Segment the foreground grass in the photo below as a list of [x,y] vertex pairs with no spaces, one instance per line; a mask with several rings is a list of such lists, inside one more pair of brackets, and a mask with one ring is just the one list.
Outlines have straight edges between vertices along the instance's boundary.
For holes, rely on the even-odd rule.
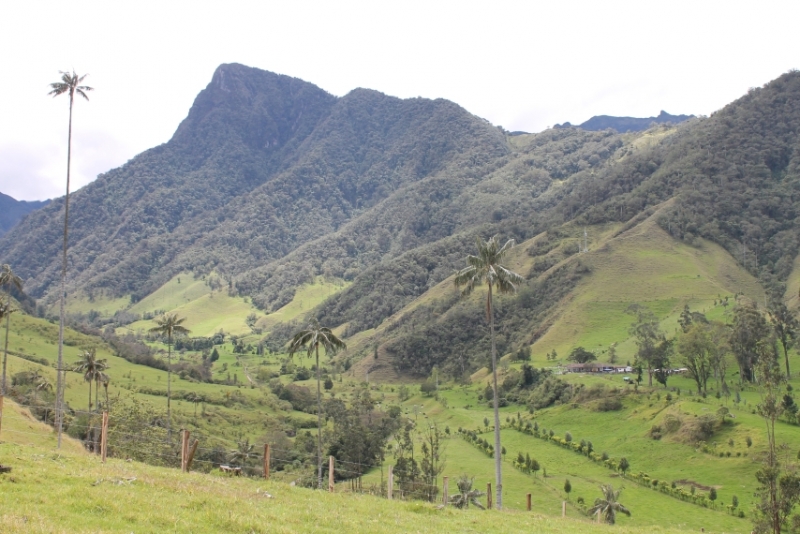
[[[103,465],[98,458],[81,451],[80,446],[68,439],[60,451],[56,451],[50,429],[29,418],[12,403],[8,403],[0,444],[0,462],[13,468],[11,473],[0,475],[0,531],[8,533],[147,532],[185,532],[198,533],[241,532],[245,533],[324,532],[536,532],[558,534],[575,532],[636,534],[646,531],[619,525],[612,527],[573,519],[549,518],[523,512],[438,509],[430,503],[390,501],[377,497],[344,493],[329,494],[262,480],[232,478],[195,473],[184,474],[175,469],[161,468],[115,459]],[[681,531],[648,527],[646,532],[676,533]]]

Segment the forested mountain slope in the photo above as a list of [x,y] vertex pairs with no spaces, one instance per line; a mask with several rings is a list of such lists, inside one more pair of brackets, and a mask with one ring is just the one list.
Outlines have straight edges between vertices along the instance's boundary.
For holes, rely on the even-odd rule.
[[[567,128],[511,137],[447,100],[401,100],[361,88],[339,99],[306,82],[236,65],[222,65],[169,142],[144,153],[76,193],[71,230],[71,292],[141,299],[181,272],[217,273],[227,281],[231,293],[249,297],[261,310],[276,310],[291,300],[297,287],[321,275],[352,282],[309,313],[357,340],[349,357],[379,348],[401,372],[424,373],[435,364],[457,375],[480,367],[488,341],[478,300],[463,302],[441,285],[474,249],[474,238],[498,234],[525,244],[516,254],[516,266],[527,279],[516,298],[498,304],[502,351],[537,343],[570,310],[568,302],[586,302],[587,279],[609,280],[615,264],[645,252],[642,238],[638,249],[617,246],[633,229],[659,243],[650,253],[686,256],[688,249],[709,257],[692,260],[699,274],[712,279],[703,291],[762,293],[783,290],[800,246],[796,217],[800,176],[800,73],[789,72],[708,117],[627,134]],[[34,295],[53,296],[58,270],[59,229],[62,199],[27,218],[0,241],[0,262],[11,263]],[[625,252],[602,259],[579,255],[584,228],[589,228],[590,246]],[[271,325],[268,342],[279,348],[296,324]],[[707,258],[725,262],[725,269],[708,267]]]
[[[783,292],[798,250],[797,204],[798,145],[800,74],[792,72],[749,94],[705,120],[696,120],[677,128],[659,128],[637,137],[624,136],[614,156],[595,169],[575,172],[566,179],[553,182],[548,192],[532,202],[529,213],[513,222],[501,221],[481,228],[483,237],[495,232],[520,239],[540,235],[525,245],[529,256],[535,257],[533,266],[523,261],[515,266],[528,278],[516,298],[498,304],[501,351],[511,351],[535,343],[570,310],[569,302],[589,303],[588,293],[598,295],[590,280],[599,278],[609,300],[614,274],[623,280],[625,298],[615,297],[620,303],[662,299],[663,313],[671,313],[671,307],[696,298],[711,303],[717,296],[741,292],[762,299],[764,292]],[[407,313],[401,312],[366,345],[379,344],[392,358],[392,365],[405,372],[426,374],[435,364],[455,375],[481,367],[488,352],[488,332],[482,326],[480,303],[461,303],[452,292],[439,292]],[[376,307],[368,306],[404,282],[399,275],[417,272],[431,258],[447,260],[453,269],[463,266],[463,255],[474,247],[461,248],[461,262],[450,262],[457,254],[446,254],[459,235],[429,246],[419,259],[407,255],[412,268],[396,262],[385,270],[395,272],[382,285],[373,278],[355,284],[323,305],[318,314],[332,323],[348,320],[348,333],[379,325],[388,315],[371,313]],[[604,260],[599,274],[596,253],[579,257],[581,229],[588,226],[593,234],[628,232],[646,222],[650,225],[636,248],[624,247]],[[599,325],[582,325],[546,344],[546,349],[573,346]],[[686,289],[675,294],[671,279],[688,279],[683,264],[707,285],[696,295]],[[661,272],[681,247],[687,245],[703,258],[693,268],[688,256],[674,264],[673,272]],[[650,272],[650,277],[627,278],[618,269],[636,258],[648,258],[638,272]],[[615,317],[617,334],[627,331],[623,305],[602,310],[605,318]],[[728,253],[715,252],[710,243],[720,244]],[[604,246],[595,236],[589,244]],[[705,263],[723,262],[712,268]],[[522,145],[519,154],[531,149]],[[542,141],[547,132],[534,137]],[[367,289],[376,284],[381,291]]]
[[[122,167],[109,172],[75,194],[71,218],[71,288],[90,292],[103,290],[117,296],[130,293],[134,301],[154,290],[176,273],[186,269],[207,272],[214,269],[230,278],[283,256],[304,243],[330,233],[374,205],[400,187],[458,164],[486,162],[507,152],[502,133],[449,101],[417,99],[401,101],[370,90],[356,90],[339,100],[306,82],[236,65],[222,65],[216,72],[210,84],[197,98],[189,114],[168,143],[145,152]],[[27,281],[28,290],[37,295],[47,295],[58,275],[59,221],[63,207],[62,198],[26,221],[0,242],[4,262],[10,262]]]

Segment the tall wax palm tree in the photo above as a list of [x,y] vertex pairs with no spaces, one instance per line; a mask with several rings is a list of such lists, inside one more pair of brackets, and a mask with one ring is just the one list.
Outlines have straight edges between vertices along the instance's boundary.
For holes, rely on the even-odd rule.
[[318,410],[318,434],[317,453],[318,475],[318,487],[322,489],[321,416],[322,409],[321,400],[319,349],[321,345],[329,357],[333,355],[341,349],[346,349],[346,344],[331,332],[329,328],[320,326],[316,319],[312,319],[307,328],[296,333],[289,344],[289,357],[305,347],[307,358],[315,354],[316,362],[317,398]]
[[102,384],[104,388],[106,403],[105,407],[106,411],[109,411],[110,402],[109,401],[108,389],[110,382],[110,378],[108,375],[104,375],[102,382]]
[[616,516],[617,512],[630,516],[631,513],[625,506],[617,501],[622,490],[615,491],[611,484],[605,484],[600,486],[604,497],[596,499],[594,505],[589,511],[592,515],[599,512],[605,522],[612,525],[615,524]]
[[490,331],[493,384],[494,393],[493,397],[494,419],[494,450],[496,478],[496,501],[498,509],[502,509],[502,488],[501,457],[499,405],[499,393],[497,381],[497,361],[493,309],[493,292],[502,293],[514,293],[518,284],[522,283],[524,279],[518,274],[508,269],[501,264],[504,257],[514,244],[514,240],[509,240],[501,248],[497,235],[484,242],[479,237],[476,241],[478,252],[477,256],[469,255],[466,259],[468,266],[457,272],[454,280],[456,287],[463,287],[462,296],[466,297],[472,292],[474,288],[485,283],[488,287],[486,306],[486,313]]
[[98,360],[96,357],[96,349],[91,349],[83,354],[80,360],[75,363],[73,371],[83,373],[84,379],[89,385],[89,411],[91,411],[92,405],[92,399],[91,395],[92,387],[92,381],[95,381],[98,385],[100,376],[105,376],[103,372],[108,366],[106,360]]
[[235,466],[243,468],[247,466],[248,461],[254,449],[254,444],[249,443],[249,438],[244,439],[246,440],[237,441],[237,449],[232,449],[229,455],[229,462]]
[[[6,319],[16,310],[12,307],[10,298],[4,295],[0,295],[0,325],[4,319]],[[7,345],[4,353],[2,369],[2,381],[0,384],[0,394],[5,395],[6,393],[6,374],[7,352]]]
[[5,293],[5,298],[0,299],[0,321],[4,316],[6,320],[5,335],[2,375],[2,389],[0,390],[4,396],[6,392],[6,371],[8,347],[10,316],[14,311],[11,306],[10,287],[15,287],[20,291],[22,288],[22,280],[14,274],[9,265],[5,264],[0,267],[0,287],[2,287]]
[[48,378],[44,376],[40,376],[35,384],[34,395],[34,405],[37,400],[38,392],[43,391],[52,391],[53,387],[52,383],[48,379]]
[[[95,406],[98,411],[100,410],[99,396],[100,384],[107,386],[109,379],[108,375],[104,371],[108,369],[108,365],[105,360],[100,360],[103,365],[101,369],[100,367],[94,377],[95,383]],[[106,390],[106,397],[107,395],[107,388]]]
[[178,318],[178,314],[164,314],[163,316],[155,320],[157,326],[150,329],[150,332],[157,333],[167,336],[168,344],[168,364],[167,403],[167,422],[168,438],[171,438],[171,350],[174,335],[184,335],[191,332],[181,324],[185,321],[185,318]]
[[205,400],[204,396],[199,394],[195,392],[191,392],[185,397],[187,401],[194,403],[194,417],[196,418],[197,407],[199,403],[204,402]]
[[63,247],[60,292],[60,310],[56,400],[56,424],[58,436],[58,449],[61,445],[63,421],[63,401],[64,389],[63,348],[65,313],[65,289],[67,266],[69,202],[71,159],[72,117],[74,98],[76,93],[88,101],[87,93],[93,89],[87,86],[80,85],[87,75],[78,76],[74,71],[72,73],[61,71],[61,80],[50,84],[51,90],[48,94],[56,97],[62,94],[69,94],[68,154],[63,239]]

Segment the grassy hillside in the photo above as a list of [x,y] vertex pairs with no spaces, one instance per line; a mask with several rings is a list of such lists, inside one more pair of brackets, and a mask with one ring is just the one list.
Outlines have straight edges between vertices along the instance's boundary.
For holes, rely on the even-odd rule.
[[227,532],[295,532],[302,531],[329,532],[440,532],[449,530],[485,532],[537,532],[557,534],[571,532],[636,534],[641,532],[678,533],[682,530],[654,528],[640,529],[621,523],[613,527],[591,524],[587,520],[551,518],[536,513],[443,509],[427,503],[390,501],[376,497],[339,492],[330,494],[263,480],[252,480],[194,473],[184,474],[176,469],[161,468],[114,459],[103,465],[97,457],[80,451],[69,439],[57,454],[53,449],[53,434],[9,402],[0,439],[0,462],[13,468],[11,473],[0,475],[0,490],[4,496],[0,511],[0,530],[10,533],[61,533],[143,531],[208,533]]
[[539,365],[550,365],[544,355],[555,349],[563,361],[571,349],[580,346],[600,354],[600,361],[611,343],[616,343],[619,361],[632,361],[636,348],[628,333],[633,317],[624,311],[632,304],[644,304],[662,320],[662,328],[671,335],[676,331],[678,314],[687,303],[691,308],[710,314],[717,300],[740,293],[757,300],[763,300],[764,291],[753,276],[742,268],[723,248],[711,242],[699,239],[691,246],[674,239],[656,224],[659,210],[642,223],[618,235],[599,237],[590,241],[589,252],[572,258],[571,261],[581,261],[592,272],[582,279],[569,298],[555,312],[556,319],[548,330],[533,346],[534,361]]

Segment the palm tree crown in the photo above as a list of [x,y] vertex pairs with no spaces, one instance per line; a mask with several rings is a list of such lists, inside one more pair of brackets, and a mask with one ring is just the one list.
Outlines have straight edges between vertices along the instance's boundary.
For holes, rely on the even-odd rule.
[[88,97],[86,93],[93,90],[93,88],[88,86],[78,85],[89,75],[78,76],[74,71],[71,73],[60,70],[61,80],[50,84],[51,90],[48,94],[55,97],[68,92],[71,102],[75,93],[76,93],[88,101]]
[[168,360],[167,405],[167,426],[168,438],[171,438],[171,349],[173,336],[177,334],[179,335],[191,333],[188,329],[182,325],[186,318],[179,318],[177,314],[164,314],[163,316],[155,320],[157,326],[148,330],[153,333],[158,333],[162,335],[166,335],[168,340]]
[[158,333],[162,335],[167,336],[169,345],[172,343],[172,339],[175,334],[187,334],[191,332],[181,324],[185,321],[185,318],[180,318],[175,314],[164,314],[162,317],[155,319],[157,326],[150,329],[149,332]]
[[317,400],[318,406],[318,435],[317,452],[318,474],[318,487],[322,489],[322,466],[321,443],[321,414],[322,410],[321,403],[319,350],[320,345],[325,349],[327,355],[332,356],[341,349],[346,349],[346,344],[340,339],[327,327],[322,327],[316,319],[312,319],[307,329],[296,332],[289,345],[289,355],[290,357],[305,347],[307,358],[315,354],[316,360]]
[[595,514],[599,512],[605,522],[609,524],[615,524],[616,516],[617,512],[630,516],[631,513],[625,506],[618,502],[618,499],[622,489],[615,491],[611,484],[605,484],[600,487],[604,497],[596,499],[594,505],[590,510],[590,514]]
[[486,284],[488,288],[486,304],[486,313],[490,329],[493,385],[494,391],[493,399],[494,421],[494,439],[496,487],[496,501],[498,509],[502,509],[502,485],[499,405],[499,392],[497,382],[497,366],[496,345],[494,331],[493,303],[492,298],[494,289],[499,293],[512,293],[516,291],[516,287],[524,280],[521,276],[505,267],[501,263],[507,253],[514,245],[514,240],[508,240],[501,248],[497,235],[484,242],[479,237],[476,241],[479,255],[468,255],[467,260],[467,267],[457,272],[454,279],[456,287],[463,287],[462,292],[463,297],[470,295],[476,286]]
[[312,357],[321,345],[328,355],[332,356],[339,350],[346,349],[346,344],[333,333],[330,328],[322,327],[316,319],[312,319],[307,329],[297,332],[292,339],[289,346],[289,355],[292,356],[305,347],[307,357]]
[[[524,278],[501,264],[506,254],[515,244],[514,240],[509,240],[500,248],[497,235],[484,242],[479,237],[476,241],[478,249],[478,255],[468,255],[467,260],[468,266],[457,272],[455,279],[455,285],[459,287],[463,286],[462,296],[468,297],[477,286],[485,284],[491,288],[495,287],[498,293],[514,293],[517,286],[523,282]],[[487,298],[487,315],[491,305],[491,300]]]

